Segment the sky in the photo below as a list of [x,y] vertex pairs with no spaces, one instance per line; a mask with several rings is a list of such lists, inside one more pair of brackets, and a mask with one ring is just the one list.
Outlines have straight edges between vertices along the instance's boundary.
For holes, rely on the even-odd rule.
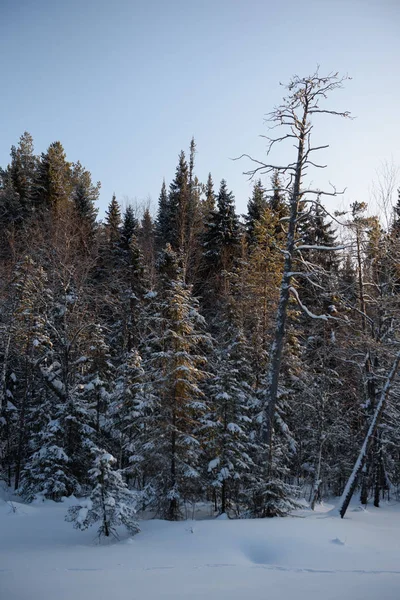
[[[287,0],[281,2],[266,0],[78,0],[0,0],[0,45],[2,90],[0,94],[0,166],[8,164],[10,148],[25,130],[33,135],[36,153],[44,152],[52,141],[61,140],[69,161],[80,161],[102,185],[99,206],[102,217],[114,191],[122,204],[131,198],[140,201],[151,198],[154,213],[163,177],[168,185],[174,175],[180,150],[187,150],[193,135],[197,143],[196,174],[204,183],[210,170],[216,185],[224,177],[236,198],[238,212],[245,212],[252,185],[243,172],[252,166],[248,162],[231,160],[245,152],[263,161],[267,142],[259,135],[268,134],[264,116],[282,101],[285,90],[279,83],[287,83],[292,75],[307,76],[318,67],[321,75],[334,71],[352,78],[329,98],[329,108],[351,111],[354,121],[320,115],[315,121],[315,142],[331,144],[318,158],[329,167],[311,174],[313,185],[322,189],[332,182],[340,189],[347,188],[343,198],[335,204],[342,207],[354,200],[370,202],[372,184],[385,161],[400,167],[400,120],[398,114],[400,91],[400,0]],[[291,143],[279,146],[270,160],[292,162],[296,153]]]

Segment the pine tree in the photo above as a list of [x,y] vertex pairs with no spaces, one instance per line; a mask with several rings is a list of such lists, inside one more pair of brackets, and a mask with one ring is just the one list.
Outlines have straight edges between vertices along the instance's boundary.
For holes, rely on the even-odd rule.
[[116,528],[122,525],[133,535],[140,531],[136,518],[135,501],[135,496],[127,487],[122,478],[121,472],[114,470],[115,458],[104,450],[97,448],[93,448],[92,452],[94,459],[92,468],[89,472],[89,479],[92,486],[92,490],[88,499],[80,504],[69,508],[66,518],[67,522],[73,522],[75,527],[84,530],[99,522],[98,537],[112,535],[118,538]]

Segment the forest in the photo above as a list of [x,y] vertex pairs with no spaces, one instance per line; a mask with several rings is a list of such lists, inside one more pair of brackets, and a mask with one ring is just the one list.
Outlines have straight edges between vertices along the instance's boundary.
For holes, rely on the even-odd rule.
[[364,505],[398,497],[400,490],[400,437],[399,386],[394,379],[399,346],[400,292],[400,200],[391,202],[396,191],[393,177],[385,177],[380,188],[380,213],[371,215],[366,198],[353,199],[343,211],[328,210],[339,191],[309,188],[310,172],[319,168],[324,147],[311,144],[314,121],[321,129],[324,119],[349,118],[350,114],[330,109],[331,95],[344,81],[335,75],[292,79],[283,102],[269,115],[277,137],[267,138],[268,150],[286,144],[287,162],[283,165],[244,155],[236,164],[254,182],[245,215],[237,214],[234,195],[227,181],[215,182],[211,171],[206,182],[196,177],[196,139],[178,155],[176,172],[160,184],[158,206],[123,204],[113,195],[103,220],[98,219],[99,186],[80,162],[70,162],[60,141],[52,142],[44,153],[36,156],[32,136],[26,131],[11,149],[9,164],[0,169],[0,478],[27,502],[42,498],[58,501],[71,495],[79,499],[65,517],[80,529],[98,521],[105,536],[123,522],[133,534],[139,527],[134,511],[144,511],[172,522],[189,516],[197,502],[211,502],[217,515],[225,513],[233,518],[285,516],[298,506],[298,499],[305,497],[313,509],[323,498],[342,495],[356,464],[358,471],[350,482]]

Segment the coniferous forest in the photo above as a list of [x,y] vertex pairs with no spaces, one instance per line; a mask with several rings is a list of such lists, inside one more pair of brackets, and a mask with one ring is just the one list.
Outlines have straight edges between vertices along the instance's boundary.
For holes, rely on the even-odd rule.
[[[103,220],[98,220],[99,187],[84,164],[69,161],[61,141],[52,142],[44,153],[36,155],[32,137],[26,131],[11,149],[9,164],[0,168],[0,478],[27,502],[41,497],[57,501],[72,495],[81,500],[69,510],[66,518],[82,529],[99,520],[104,536],[122,523],[133,533],[138,530],[134,508],[172,521],[187,517],[196,503],[211,502],[216,512],[235,517],[269,517],[288,514],[304,496],[313,507],[325,497],[342,495],[347,483],[364,504],[398,496],[400,488],[400,415],[397,401],[400,390],[394,379],[399,340],[400,298],[400,204],[383,205],[387,219],[371,214],[364,198],[355,199],[340,214],[333,209],[336,190],[309,187],[323,165],[323,147],[312,143],[312,127],[322,131],[325,119],[349,118],[348,112],[337,112],[335,90],[343,84],[341,78],[314,76],[292,79],[283,102],[270,115],[275,136],[267,139],[269,153],[261,157],[243,156],[236,165],[251,178],[253,187],[245,215],[238,214],[229,181],[213,181],[213,164],[206,182],[196,176],[196,140],[178,154],[175,173],[161,183],[157,207],[123,206],[113,195]],[[275,165],[273,156],[276,143],[286,148],[287,162]]]

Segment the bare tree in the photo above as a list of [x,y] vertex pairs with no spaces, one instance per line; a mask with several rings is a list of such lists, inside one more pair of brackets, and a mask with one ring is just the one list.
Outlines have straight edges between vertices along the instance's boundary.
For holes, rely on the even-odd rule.
[[393,198],[397,188],[397,184],[400,170],[394,163],[393,160],[389,161],[383,161],[376,171],[376,179],[373,181],[371,193],[375,206],[383,222],[386,232],[390,229],[393,224],[394,217],[393,204]]
[[[276,144],[293,139],[297,155],[295,161],[283,166],[257,160],[246,154],[238,158],[247,157],[257,166],[245,173],[252,178],[257,174],[270,174],[275,171],[286,177],[287,183],[281,191],[286,194],[289,200],[290,215],[287,224],[286,248],[283,252],[285,256],[275,328],[271,349],[264,400],[264,408],[262,432],[262,439],[269,447],[268,466],[271,462],[271,446],[274,416],[276,407],[287,313],[290,294],[295,291],[291,284],[293,276],[293,263],[296,252],[311,249],[332,250],[332,248],[312,248],[301,244],[296,238],[296,231],[299,218],[299,202],[310,202],[319,204],[321,196],[335,196],[339,193],[334,187],[328,192],[303,187],[303,178],[310,167],[323,168],[327,167],[312,160],[315,152],[326,149],[328,145],[312,146],[311,135],[313,128],[312,120],[315,115],[322,114],[344,117],[350,117],[349,111],[339,112],[322,106],[324,101],[333,90],[340,88],[347,77],[339,77],[337,72],[321,78],[317,70],[313,75],[303,78],[295,76],[287,86],[289,94],[267,117],[271,129],[283,127],[285,131],[281,136],[275,137],[263,136],[268,140],[267,156]],[[307,310],[295,293],[296,298],[301,308],[312,317],[318,317]],[[333,317],[323,315],[318,318],[328,319]]]

